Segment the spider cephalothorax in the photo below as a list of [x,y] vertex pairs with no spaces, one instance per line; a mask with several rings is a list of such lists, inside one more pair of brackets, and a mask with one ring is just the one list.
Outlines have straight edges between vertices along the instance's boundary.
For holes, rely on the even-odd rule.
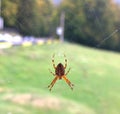
[[[66,82],[71,88],[72,89],[73,89],[73,85],[66,77],[70,70],[70,67],[69,69],[65,74],[65,70],[67,66],[67,59],[65,59],[65,66],[61,63],[59,63],[56,67],[54,61],[54,56],[56,55],[53,55],[52,60],[53,66],[55,70],[55,73],[54,73],[50,71],[50,73],[52,73],[55,77],[51,83],[48,87],[50,90],[50,92],[52,88],[57,80],[58,79],[64,79]],[[65,58],[65,55],[64,56]]]

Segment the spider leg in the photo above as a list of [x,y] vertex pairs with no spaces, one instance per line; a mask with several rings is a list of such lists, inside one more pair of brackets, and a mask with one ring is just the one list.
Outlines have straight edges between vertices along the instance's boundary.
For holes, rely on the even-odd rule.
[[64,69],[66,69],[67,65],[67,61],[66,56],[64,53],[65,60],[65,64]]
[[69,68],[65,75],[68,76],[66,75],[70,72],[71,68]]
[[49,69],[49,72],[54,76],[56,75]]
[[50,91],[51,91],[51,90],[58,78],[57,76],[56,76],[48,87]]
[[66,77],[67,76],[63,76],[63,78],[73,91],[73,87],[75,85],[71,83]]
[[56,69],[55,62],[54,63],[54,58],[55,54],[53,54],[52,58],[52,62],[54,69]]

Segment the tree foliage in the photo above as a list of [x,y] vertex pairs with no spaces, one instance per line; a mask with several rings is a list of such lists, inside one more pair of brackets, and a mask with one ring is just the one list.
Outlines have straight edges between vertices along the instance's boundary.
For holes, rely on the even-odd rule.
[[39,32],[40,34],[39,35],[43,36],[47,35],[47,36],[51,35],[52,20],[52,13],[53,9],[52,5],[49,0],[36,0],[36,8],[37,22],[39,25]]
[[53,0],[2,0],[2,15],[5,21],[5,25],[6,27],[10,27],[17,28],[20,32],[20,33],[24,35],[45,36],[50,36],[55,35],[55,32],[58,25],[59,27],[61,11],[65,11],[65,38],[66,40],[90,46],[98,47],[115,50],[119,50],[120,52],[120,37],[119,39],[120,33],[119,34],[120,26],[120,12],[120,5],[115,4],[114,0],[62,0],[62,4],[55,6],[50,2]]
[[1,13],[4,18],[5,24],[5,26],[9,27],[7,26],[11,27],[15,26],[15,25],[17,18],[18,7],[19,1],[17,0],[1,0],[1,4],[2,2],[1,7]]
[[[113,35],[113,34],[116,30],[118,28],[115,23],[117,22],[116,17],[118,17],[118,16],[115,11],[119,11],[115,10],[115,7],[112,6],[116,6],[115,4],[108,0],[75,0],[77,1],[71,0],[65,0],[62,5],[61,7],[61,11],[64,10],[66,15],[65,24],[65,37],[68,40],[79,43],[97,47],[97,45],[101,44],[101,47],[110,49],[114,49],[117,47],[118,50],[118,40],[120,44],[120,42],[118,38],[118,33],[117,33]],[[111,38],[108,41],[107,39],[104,43],[103,40],[104,40],[110,36],[112,34]],[[102,41],[102,45],[101,43]]]
[[26,35],[43,36],[47,36],[51,34],[51,26],[50,26],[52,22],[51,23],[52,17],[52,6],[49,0],[6,0],[2,1],[2,15],[5,21],[5,26],[7,27],[11,27],[11,26],[18,29],[19,30],[21,34]]
[[30,35],[32,35],[35,31],[36,33],[35,29],[36,31],[35,27],[36,29],[35,25],[36,27],[35,22],[35,13],[34,12],[35,8],[34,10],[35,6],[35,2],[32,0],[20,0],[19,8],[18,9],[19,11],[17,13],[17,23],[16,24],[18,29],[19,29],[22,34],[27,35],[25,34]]
[[50,25],[51,11],[52,10],[51,7],[50,2],[47,0],[21,0],[20,2],[18,16],[18,24],[17,24],[20,31],[25,35],[43,36],[49,35],[50,26],[47,25]]

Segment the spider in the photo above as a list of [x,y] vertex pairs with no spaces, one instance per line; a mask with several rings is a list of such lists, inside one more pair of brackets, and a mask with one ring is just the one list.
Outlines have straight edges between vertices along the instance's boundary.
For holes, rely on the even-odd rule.
[[59,63],[56,67],[54,60],[55,53],[54,55],[53,53],[52,60],[53,68],[55,69],[55,73],[53,73],[52,70],[51,72],[49,68],[50,73],[54,76],[55,76],[55,77],[51,83],[48,87],[51,92],[51,90],[57,80],[60,79],[58,80],[64,79],[68,85],[69,85],[72,90],[73,90],[73,86],[75,86],[66,78],[68,77],[66,77],[70,70],[70,67],[69,69],[65,74],[65,70],[67,66],[67,60],[65,55],[64,54],[65,60],[65,65],[64,65],[61,63]]

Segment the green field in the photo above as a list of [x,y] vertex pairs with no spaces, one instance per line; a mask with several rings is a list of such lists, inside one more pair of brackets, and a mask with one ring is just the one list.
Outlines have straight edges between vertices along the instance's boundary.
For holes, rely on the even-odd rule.
[[[8,49],[0,50],[0,114],[120,114],[120,64],[120,54],[116,53],[99,50],[68,43],[62,44],[52,44],[48,45],[46,44],[41,46],[21,47],[15,47]],[[64,63],[64,53],[66,56],[68,61],[68,65],[67,70],[71,66],[71,70],[67,77],[69,78],[71,82],[75,84],[73,92],[70,88],[65,82],[64,80],[58,80],[50,92],[47,87],[54,78],[50,72],[49,73],[49,68],[54,72],[52,65],[51,58],[54,53],[56,54],[55,59],[55,63],[57,64],[60,62]]]

